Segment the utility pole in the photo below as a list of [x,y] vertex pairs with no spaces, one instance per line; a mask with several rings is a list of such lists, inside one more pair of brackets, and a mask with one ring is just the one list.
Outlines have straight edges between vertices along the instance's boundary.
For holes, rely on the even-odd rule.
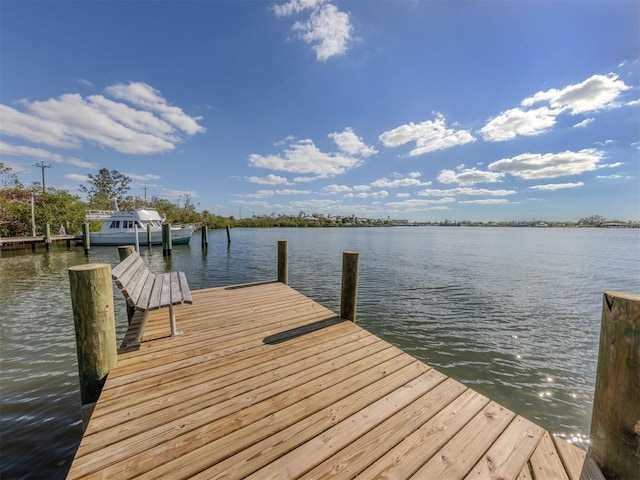
[[34,166],[42,169],[42,193],[44,194],[46,190],[45,179],[45,168],[53,168],[51,164],[46,165],[42,160],[39,164],[37,163],[32,166]]

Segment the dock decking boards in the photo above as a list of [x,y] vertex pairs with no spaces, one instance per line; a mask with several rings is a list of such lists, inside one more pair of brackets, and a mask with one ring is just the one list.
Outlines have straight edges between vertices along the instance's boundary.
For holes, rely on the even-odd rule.
[[269,479],[316,478],[515,479],[553,479],[604,478],[585,451],[549,435],[545,430],[437,371],[285,285],[277,282],[193,291],[193,305],[176,306],[176,317],[181,336],[171,337],[166,312],[152,311],[144,323],[139,313],[132,320],[129,337],[142,322],[145,329],[141,346],[121,349],[117,367],[111,371],[68,474],[68,478],[236,478]]

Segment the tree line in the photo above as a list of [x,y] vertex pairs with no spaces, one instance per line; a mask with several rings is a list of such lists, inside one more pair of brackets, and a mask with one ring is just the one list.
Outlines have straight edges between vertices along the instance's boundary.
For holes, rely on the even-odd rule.
[[[68,191],[50,187],[44,188],[37,182],[27,185],[22,184],[11,168],[0,162],[0,237],[28,236],[32,234],[31,207],[33,202],[34,223],[36,227],[35,235],[43,235],[46,223],[50,225],[52,232],[58,232],[62,226],[66,233],[80,233],[88,210],[114,210],[116,205],[118,209],[123,210],[150,207],[156,209],[160,215],[166,217],[166,222],[174,224],[196,224],[205,225],[211,229],[230,227],[247,227],[251,228],[272,227],[322,227],[385,226],[390,225],[389,220],[365,219],[352,216],[327,216],[315,213],[310,215],[302,211],[295,215],[276,214],[252,216],[244,218],[224,217],[205,210],[198,213],[190,195],[185,195],[181,200],[174,202],[155,196],[148,200],[137,196],[129,195],[131,178],[116,170],[100,169],[97,174],[87,174],[87,184],[80,185],[80,190],[86,194],[86,201]],[[95,231],[100,229],[101,222],[90,222],[90,230]]]
[[[65,190],[49,187],[44,190],[38,182],[26,185],[22,183],[11,168],[0,162],[0,237],[28,236],[32,234],[32,207],[36,234],[43,234],[45,224],[49,224],[54,233],[62,226],[67,233],[76,233],[81,231],[87,210],[113,210],[116,204],[120,210],[150,207],[156,209],[160,215],[166,217],[167,223],[196,223],[206,225],[210,228],[223,228],[228,225],[233,226],[234,222],[233,217],[222,217],[206,211],[198,212],[189,196],[175,203],[155,196],[148,200],[128,194],[131,178],[115,170],[101,169],[96,175],[88,174],[87,184],[79,187],[87,195],[87,201],[83,201],[79,195],[72,194]],[[90,228],[94,231],[100,229],[100,222],[91,222]]]

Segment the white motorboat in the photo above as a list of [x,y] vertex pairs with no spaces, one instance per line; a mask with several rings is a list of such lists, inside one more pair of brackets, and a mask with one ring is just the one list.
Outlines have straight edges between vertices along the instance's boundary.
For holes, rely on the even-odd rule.
[[[121,211],[88,211],[85,217],[85,221],[102,221],[102,226],[100,232],[90,232],[90,239],[91,245],[135,245],[135,236],[137,231],[139,245],[149,245],[148,238],[148,230],[150,230],[151,238],[151,245],[162,245],[162,225],[163,221],[157,211],[152,208]],[[196,226],[192,225],[171,225],[171,236],[172,244],[188,244]]]

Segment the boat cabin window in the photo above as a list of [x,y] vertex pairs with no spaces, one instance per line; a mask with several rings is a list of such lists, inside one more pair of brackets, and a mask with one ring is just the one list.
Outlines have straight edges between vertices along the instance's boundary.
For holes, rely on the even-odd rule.
[[118,221],[112,221],[110,227],[111,228],[119,228],[119,226],[120,222]]

